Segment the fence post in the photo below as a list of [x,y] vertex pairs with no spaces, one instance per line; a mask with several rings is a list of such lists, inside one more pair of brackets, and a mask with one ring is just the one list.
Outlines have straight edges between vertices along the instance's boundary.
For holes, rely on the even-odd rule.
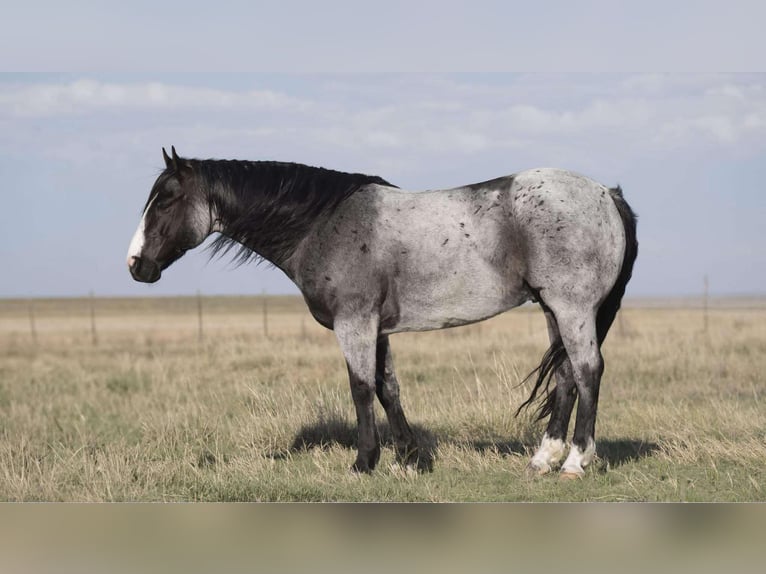
[[532,311],[528,309],[526,314],[527,316],[527,320],[528,334],[531,338],[532,337],[533,333],[533,316]]
[[204,337],[203,326],[203,307],[202,298],[200,290],[197,290],[197,303],[198,325],[198,342],[202,345]]
[[268,306],[266,293],[265,288],[262,292],[262,305],[263,325],[263,329],[264,335],[267,339],[269,337],[268,328]]
[[705,274],[703,280],[703,329],[706,334],[708,331],[708,309],[709,287],[708,276],[709,275]]
[[617,312],[617,316],[619,332],[620,336],[623,337],[625,336],[625,327],[623,319],[623,312],[624,311],[620,310]]
[[36,325],[35,320],[34,303],[30,300],[28,310],[29,317],[30,331],[33,343],[36,345],[38,340],[37,337]]
[[89,294],[90,320],[91,326],[91,330],[92,342],[93,346],[98,346],[98,339],[96,326],[95,313],[95,297],[94,292],[92,289]]

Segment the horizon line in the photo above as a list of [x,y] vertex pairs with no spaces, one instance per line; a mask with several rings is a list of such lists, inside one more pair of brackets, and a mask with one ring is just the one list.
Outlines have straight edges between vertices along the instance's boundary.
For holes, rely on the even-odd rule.
[[[143,295],[125,294],[114,294],[100,295],[92,291],[77,295],[0,295],[0,301],[29,300],[50,300],[87,299],[93,297],[97,299],[159,299],[209,297],[233,298],[238,297],[251,297],[256,298],[266,296],[302,297],[302,293],[278,292],[269,292],[265,291],[258,293],[207,293],[200,291],[191,293]],[[700,292],[681,294],[646,294],[626,295],[622,301],[640,300],[675,299],[688,299],[695,298],[704,299],[706,295]],[[766,298],[766,292],[707,293],[707,299],[733,299],[756,298]]]

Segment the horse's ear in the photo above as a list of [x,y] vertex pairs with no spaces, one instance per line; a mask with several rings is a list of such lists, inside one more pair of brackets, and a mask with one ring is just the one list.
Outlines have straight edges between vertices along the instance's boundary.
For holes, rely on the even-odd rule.
[[167,155],[165,148],[163,147],[162,149],[163,157],[166,167],[166,168],[170,168],[172,166],[172,162],[171,158]]
[[183,176],[183,171],[188,171],[191,167],[189,162],[179,157],[174,146],[171,146],[171,162],[173,169],[175,173],[179,178]]

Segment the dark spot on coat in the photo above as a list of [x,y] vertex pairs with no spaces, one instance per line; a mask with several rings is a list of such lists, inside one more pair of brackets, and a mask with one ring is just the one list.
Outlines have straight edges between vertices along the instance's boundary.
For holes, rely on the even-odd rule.
[[544,200],[541,199],[537,204],[538,207],[542,205],[543,205],[544,201]]
[[368,253],[369,250],[366,244],[367,243],[365,243],[361,245],[360,250],[364,253]]
[[447,238],[443,241],[442,246],[446,245],[449,240],[449,238]]
[[480,205],[475,209],[474,214],[475,215],[480,210],[482,206]]
[[464,228],[465,226],[464,222],[460,222],[460,224],[459,224],[461,228]]
[[464,234],[466,238],[469,238],[470,236],[470,234],[466,233]]
[[330,281],[332,279],[329,276],[325,275],[324,277],[326,281]]

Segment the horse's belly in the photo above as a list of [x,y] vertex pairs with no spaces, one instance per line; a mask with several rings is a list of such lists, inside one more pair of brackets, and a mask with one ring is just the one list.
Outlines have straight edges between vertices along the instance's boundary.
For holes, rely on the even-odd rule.
[[384,334],[409,331],[423,331],[434,330],[465,325],[480,321],[494,316],[510,308],[500,304],[475,305],[467,311],[466,307],[445,305],[439,308],[433,308],[421,307],[416,310],[405,310],[400,316],[398,322],[390,327],[381,329]]
[[484,275],[465,275],[461,277],[454,275],[427,285],[409,284],[399,285],[395,294],[396,300],[385,306],[390,310],[389,317],[382,317],[381,325],[384,333],[392,333],[404,331],[427,331],[469,324],[489,318],[521,304],[528,299],[528,294],[522,289],[512,289],[507,281],[503,281],[497,274],[491,273]]

